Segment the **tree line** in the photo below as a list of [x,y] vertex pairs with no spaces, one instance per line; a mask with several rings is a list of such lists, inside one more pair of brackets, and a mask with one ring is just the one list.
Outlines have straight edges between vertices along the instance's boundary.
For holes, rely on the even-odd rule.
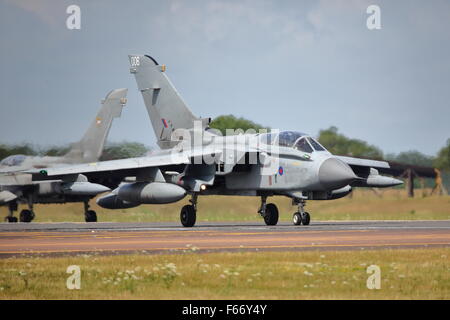
[[[416,150],[405,151],[397,154],[390,153],[384,154],[380,148],[365,141],[358,139],[350,138],[340,133],[336,127],[332,126],[327,129],[320,130],[317,137],[319,142],[332,153],[336,155],[342,155],[382,160],[393,161],[406,164],[438,168],[446,171],[450,171],[450,137],[447,141],[446,145],[442,147],[438,153],[434,156],[430,156],[422,153]],[[226,128],[236,129],[239,128],[246,130],[251,128],[256,130],[263,129],[271,130],[270,128],[253,122],[244,118],[238,118],[232,115],[224,115],[215,119],[211,122],[210,126],[221,131],[224,135]]]
[[[42,147],[26,143],[14,145],[0,144],[0,160],[5,158],[10,155],[14,155],[18,154],[32,156],[64,156],[69,150],[71,146],[60,146]],[[135,157],[139,157],[144,155],[151,150],[150,148],[141,143],[124,141],[124,142],[107,143],[100,159],[102,161],[120,159]]]

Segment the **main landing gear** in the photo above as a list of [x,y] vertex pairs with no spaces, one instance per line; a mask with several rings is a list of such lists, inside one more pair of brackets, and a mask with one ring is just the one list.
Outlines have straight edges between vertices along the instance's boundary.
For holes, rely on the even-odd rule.
[[309,225],[310,223],[310,214],[304,210],[304,208],[306,204],[305,200],[302,199],[298,201],[294,200],[294,204],[298,205],[298,211],[293,214],[293,221],[294,225],[301,225],[301,224],[305,225]]
[[9,213],[7,217],[5,217],[5,221],[11,223],[17,223],[18,221],[22,222],[27,223],[31,222],[35,217],[35,214],[33,210],[33,205],[32,201],[29,201],[28,204],[29,209],[20,210],[19,219],[18,218],[14,216],[14,212],[18,210],[18,206],[17,202],[14,201],[9,203]]
[[190,200],[191,204],[192,205],[186,205],[182,207],[180,214],[180,220],[183,226],[186,227],[192,227],[194,226],[196,221],[197,201],[198,196],[195,192]]
[[266,225],[272,226],[277,224],[279,218],[279,214],[278,209],[276,205],[272,203],[266,204],[267,196],[262,196],[261,199],[261,206],[258,212],[264,219]]
[[[183,206],[180,212],[180,221],[184,227],[194,227],[196,220],[197,204],[198,194],[193,192],[191,200],[189,200],[191,204]],[[277,224],[279,219],[279,213],[278,209],[276,205],[272,203],[267,203],[267,196],[261,196],[261,205],[258,212],[263,218],[266,225],[273,226]],[[305,200],[294,200],[294,205],[298,205],[298,212],[295,212],[293,216],[293,221],[294,225],[309,225],[310,221],[310,217],[309,213],[304,210],[306,204]]]
[[95,211],[89,209],[90,207],[88,201],[85,201],[84,203],[85,217],[85,221],[88,222],[97,222],[97,216]]
[[17,223],[18,221],[17,217],[14,217],[14,211],[17,211],[18,207],[17,202],[13,201],[8,204],[9,213],[8,216],[5,217],[5,221],[11,223]]

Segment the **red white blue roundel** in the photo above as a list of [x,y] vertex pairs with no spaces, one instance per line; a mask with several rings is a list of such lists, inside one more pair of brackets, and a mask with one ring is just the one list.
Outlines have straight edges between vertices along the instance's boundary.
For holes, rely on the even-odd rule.
[[278,173],[281,177],[284,173],[284,171],[283,167],[280,166],[278,170]]

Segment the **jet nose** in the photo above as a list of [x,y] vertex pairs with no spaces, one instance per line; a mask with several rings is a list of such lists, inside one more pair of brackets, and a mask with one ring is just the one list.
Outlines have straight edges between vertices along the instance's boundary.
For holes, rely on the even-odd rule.
[[352,181],[357,178],[352,169],[345,163],[335,158],[329,158],[322,163],[319,169],[319,180],[322,186],[327,189],[330,190],[341,188],[347,185]]

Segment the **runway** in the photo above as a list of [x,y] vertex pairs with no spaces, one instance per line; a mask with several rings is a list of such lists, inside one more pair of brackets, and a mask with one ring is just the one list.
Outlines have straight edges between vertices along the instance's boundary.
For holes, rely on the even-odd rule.
[[5,257],[35,254],[66,255],[89,253],[109,254],[142,253],[146,254],[233,251],[283,250],[361,250],[366,249],[434,247],[450,247],[450,220],[443,221],[340,221],[312,222],[310,226],[294,226],[289,223],[281,223],[276,226],[266,226],[259,223],[199,223],[195,228],[182,228],[176,224],[164,223],[36,223],[0,224],[0,257]]

